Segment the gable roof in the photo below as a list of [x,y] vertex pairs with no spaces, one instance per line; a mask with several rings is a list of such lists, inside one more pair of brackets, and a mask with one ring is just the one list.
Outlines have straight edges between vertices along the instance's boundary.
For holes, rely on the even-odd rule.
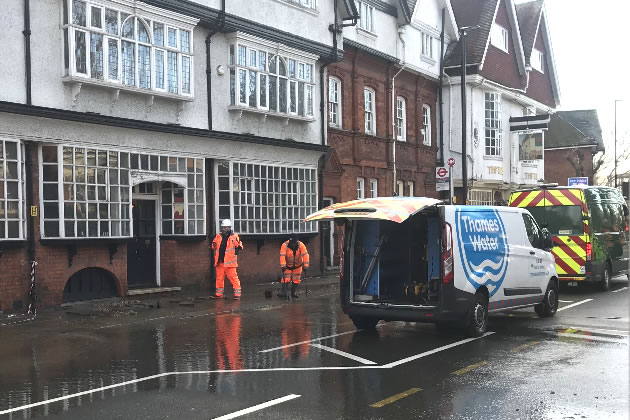
[[342,8],[341,13],[342,20],[359,19],[359,12],[356,7],[354,0],[343,0],[344,10]]
[[[478,67],[480,71],[483,67],[485,58],[490,41],[491,29],[502,1],[504,2],[512,28],[511,37],[516,55],[519,72],[523,76],[526,72],[523,46],[520,34],[519,24],[513,0],[451,0],[452,7],[459,27],[474,26],[479,25],[479,29],[469,31],[466,36],[467,64]],[[445,60],[445,67],[460,67],[461,59],[461,39],[447,48],[447,56]]]
[[533,1],[516,5],[516,10],[523,44],[526,66],[530,66],[530,63],[532,51],[535,44],[543,8],[543,0],[536,0]]
[[601,128],[596,110],[575,110],[573,111],[559,111],[551,115],[548,132],[545,135],[545,149],[550,149],[564,147],[587,146],[595,146],[597,151],[605,152],[605,150]]
[[411,23],[411,22],[417,2],[417,0],[399,0],[401,10],[404,18],[404,22],[407,24]]

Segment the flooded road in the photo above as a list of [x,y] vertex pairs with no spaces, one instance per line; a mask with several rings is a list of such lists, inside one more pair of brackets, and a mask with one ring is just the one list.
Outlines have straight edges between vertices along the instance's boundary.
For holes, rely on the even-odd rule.
[[293,302],[250,297],[240,301],[207,301],[188,312],[161,308],[146,316],[42,319],[32,323],[0,327],[0,418],[78,418],[82,419],[171,418],[201,419],[218,418],[320,419],[337,418],[576,419],[628,419],[628,281],[617,279],[610,293],[591,290],[566,290],[561,296],[561,307],[555,318],[539,319],[531,309],[491,315],[488,335],[478,339],[466,339],[458,332],[439,333],[433,325],[400,322],[380,323],[375,332],[359,331],[340,310],[338,292],[319,293]]

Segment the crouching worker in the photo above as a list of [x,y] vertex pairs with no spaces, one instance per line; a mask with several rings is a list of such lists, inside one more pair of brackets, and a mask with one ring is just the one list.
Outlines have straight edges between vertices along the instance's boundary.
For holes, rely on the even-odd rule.
[[238,235],[231,230],[231,222],[228,218],[221,222],[221,232],[217,234],[212,243],[212,249],[214,252],[214,263],[216,271],[216,291],[212,298],[219,299],[223,297],[224,293],[224,279],[226,275],[232,285],[234,292],[234,300],[240,299],[241,295],[241,287],[237,272],[238,263],[237,258],[239,251],[243,249],[243,245]]
[[302,242],[297,239],[297,234],[291,234],[290,239],[282,244],[280,252],[280,265],[283,273],[281,282],[282,282],[281,292],[277,295],[286,299],[288,291],[289,283],[291,283],[291,296],[298,299],[297,290],[301,280],[302,273],[308,270],[310,261],[308,252],[306,246]]

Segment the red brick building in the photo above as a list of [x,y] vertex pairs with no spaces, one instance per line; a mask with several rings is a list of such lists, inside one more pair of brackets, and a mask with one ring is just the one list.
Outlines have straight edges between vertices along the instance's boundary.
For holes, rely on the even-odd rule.
[[[376,55],[346,43],[344,47],[344,61],[328,67],[329,89],[333,94],[334,109],[329,98],[329,118],[328,143],[332,150],[324,168],[324,199],[331,203],[378,196],[393,196],[395,187],[397,195],[438,197],[435,186],[435,172],[437,151],[436,108],[439,83],[422,75],[403,70],[395,77],[396,120],[392,126],[392,80],[401,68],[396,59],[382,55]],[[328,265],[337,265],[340,253],[340,232],[335,232],[333,259]],[[423,116],[426,108],[434,112],[429,112],[430,129],[426,128]],[[396,149],[396,179],[394,182],[394,142]],[[326,244],[324,253],[328,259],[332,257]],[[403,105],[405,115],[403,119],[398,118]],[[398,134],[398,140],[394,140],[393,130]],[[405,123],[403,128],[397,125],[401,120]]]
[[605,151],[600,124],[596,110],[577,110],[575,111],[560,111],[552,115],[550,120],[549,129],[545,134],[545,149],[544,153],[545,165],[545,182],[556,183],[560,185],[567,185],[569,177],[588,177],[590,185],[595,185],[593,159],[596,153]]

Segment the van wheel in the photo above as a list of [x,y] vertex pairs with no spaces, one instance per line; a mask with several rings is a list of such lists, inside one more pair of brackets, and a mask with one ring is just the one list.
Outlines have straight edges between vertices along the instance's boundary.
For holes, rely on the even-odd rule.
[[558,289],[555,282],[552,279],[549,283],[542,302],[534,307],[537,314],[541,317],[551,317],[555,315],[557,311],[559,302],[558,299]]
[[474,303],[469,313],[466,325],[466,335],[470,337],[479,337],[485,334],[487,330],[488,318],[488,301],[484,294],[478,292],[475,295]]
[[370,317],[362,317],[358,316],[360,317],[351,317],[351,319],[354,324],[358,329],[367,330],[374,330],[379,321],[379,319]]
[[610,277],[611,277],[610,273],[610,269],[607,263],[607,266],[602,274],[602,279],[600,283],[600,288],[602,291],[606,291],[610,290]]

